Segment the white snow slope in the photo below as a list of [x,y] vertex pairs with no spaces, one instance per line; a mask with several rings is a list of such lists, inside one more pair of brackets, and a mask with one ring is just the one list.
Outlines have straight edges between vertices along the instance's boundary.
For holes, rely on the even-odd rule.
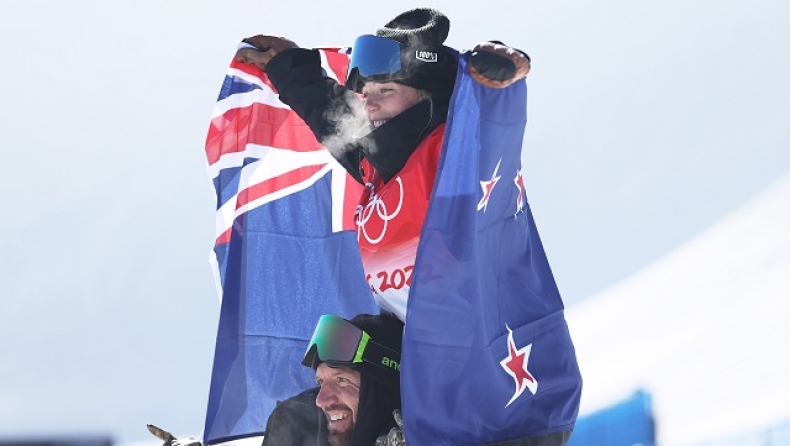
[[643,388],[654,396],[658,442],[662,446],[687,445],[748,431],[760,430],[790,419],[790,230],[790,174],[786,174],[761,195],[687,243],[626,280],[568,309],[567,315],[584,380],[582,414],[589,413],[630,394],[634,389]]

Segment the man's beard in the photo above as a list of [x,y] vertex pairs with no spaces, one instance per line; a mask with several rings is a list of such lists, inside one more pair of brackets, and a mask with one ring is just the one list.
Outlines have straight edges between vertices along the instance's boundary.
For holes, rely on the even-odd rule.
[[[351,437],[353,433],[355,425],[354,421],[350,420],[350,424],[347,430],[341,431],[336,431],[328,430],[328,441],[331,446],[348,446],[350,443]],[[340,405],[336,406],[332,406],[326,410],[334,410],[340,407]],[[347,406],[342,406],[343,408],[348,409]]]
[[349,446],[350,442],[353,431],[353,423],[349,430],[342,432],[330,432],[328,436],[328,441],[331,446]]

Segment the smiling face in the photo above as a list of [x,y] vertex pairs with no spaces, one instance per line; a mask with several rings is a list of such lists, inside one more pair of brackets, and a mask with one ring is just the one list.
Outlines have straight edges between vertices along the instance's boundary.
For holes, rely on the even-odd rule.
[[327,419],[330,446],[343,446],[348,444],[356,421],[359,398],[361,379],[359,372],[349,368],[333,368],[321,363],[316,370],[315,378],[320,390],[316,399],[316,404],[324,413]]
[[369,123],[374,130],[388,120],[396,116],[420,101],[422,97],[420,90],[401,84],[393,82],[386,82],[382,83],[372,82],[366,82],[363,87],[361,92]]

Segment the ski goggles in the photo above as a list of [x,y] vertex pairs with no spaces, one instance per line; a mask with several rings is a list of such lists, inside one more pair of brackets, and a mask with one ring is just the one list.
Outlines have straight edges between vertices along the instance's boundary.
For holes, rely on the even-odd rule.
[[399,373],[400,365],[400,353],[372,340],[368,333],[342,318],[334,315],[322,315],[318,322],[301,364],[315,369],[322,361],[331,367],[353,367],[367,363],[375,365]]
[[351,56],[348,69],[347,86],[352,88],[360,82],[359,76],[369,79],[383,79],[398,73],[401,69],[401,45],[396,41],[373,35],[363,35],[355,39],[351,52]]

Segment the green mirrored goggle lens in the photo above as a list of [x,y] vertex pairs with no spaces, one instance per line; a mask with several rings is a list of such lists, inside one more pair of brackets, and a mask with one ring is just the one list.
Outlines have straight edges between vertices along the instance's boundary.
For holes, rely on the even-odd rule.
[[306,365],[313,366],[316,360],[315,355],[322,361],[336,363],[355,363],[362,362],[362,355],[369,339],[366,333],[344,319],[333,315],[323,315],[319,320],[309,344],[303,361]]

